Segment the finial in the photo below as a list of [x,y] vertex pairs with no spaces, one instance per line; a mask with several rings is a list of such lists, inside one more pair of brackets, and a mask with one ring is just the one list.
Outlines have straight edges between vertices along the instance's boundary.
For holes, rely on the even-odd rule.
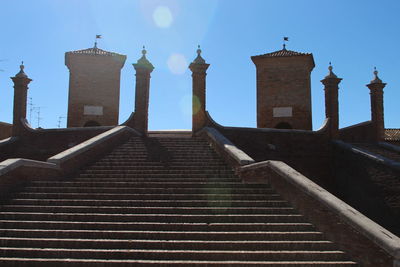
[[197,57],[194,59],[193,63],[198,64],[206,64],[205,60],[203,59],[201,55],[202,51],[200,48],[200,45],[198,45],[197,53]]
[[327,76],[324,78],[337,78],[337,76],[333,73],[332,69],[333,71],[333,67],[331,63],[332,62],[329,62],[329,66],[328,68],[329,72]]
[[286,44],[284,42],[283,46],[283,50],[286,50]]
[[16,75],[16,77],[24,77],[26,78],[27,76],[24,72],[24,63],[25,62],[21,61],[20,70]]
[[152,71],[154,68],[154,66],[148,60],[146,57],[147,51],[145,48],[144,44],[142,47],[142,57],[138,60],[136,64],[133,64],[135,68],[138,67],[144,68],[148,69]]
[[373,71],[374,77],[374,79],[370,82],[373,83],[382,83],[382,81],[378,76],[378,72],[375,66],[374,69],[374,73]]

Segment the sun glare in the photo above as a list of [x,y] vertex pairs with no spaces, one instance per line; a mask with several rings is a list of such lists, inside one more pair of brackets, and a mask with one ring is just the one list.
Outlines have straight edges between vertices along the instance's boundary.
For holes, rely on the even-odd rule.
[[174,74],[184,74],[187,68],[187,61],[184,55],[176,53],[174,53],[170,55],[167,61],[167,64],[170,71]]
[[165,6],[159,6],[154,10],[153,15],[153,19],[156,25],[161,28],[169,28],[173,21],[173,17],[171,12],[169,8]]

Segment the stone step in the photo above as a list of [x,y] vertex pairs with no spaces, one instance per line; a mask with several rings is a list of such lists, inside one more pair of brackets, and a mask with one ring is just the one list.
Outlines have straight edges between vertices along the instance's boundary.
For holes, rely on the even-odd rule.
[[[161,266],[346,266],[355,266],[353,262],[330,241],[301,215],[299,214],[268,185],[262,184],[247,185],[243,183],[204,139],[185,137],[167,137],[159,133],[155,138],[133,138],[87,168],[75,177],[54,181],[34,181],[5,204],[0,206],[0,265],[23,266]],[[161,150],[160,155],[154,155],[157,149]]]
[[[156,167],[161,167],[165,168],[164,164],[160,162],[155,162],[145,161],[141,162],[129,161],[104,161],[100,160],[90,166],[103,166],[101,167],[109,166],[121,166],[126,167],[124,166],[133,167],[140,166],[151,167],[155,166]],[[167,168],[180,167],[185,167],[189,168],[191,167],[202,168],[206,167],[208,168],[212,168],[227,167],[226,163],[222,162],[223,161],[205,162],[198,161],[196,162],[178,162],[170,163]]]
[[0,228],[5,229],[47,229],[70,230],[76,229],[83,230],[126,230],[147,231],[151,231],[155,229],[159,231],[212,231],[216,232],[220,231],[224,232],[229,231],[240,231],[257,232],[261,231],[272,232],[316,231],[313,225],[309,223],[237,223],[173,223],[151,222],[92,222],[88,221],[84,222],[66,221],[41,221],[23,220],[19,221],[13,220],[0,220]]
[[180,175],[184,174],[189,175],[194,175],[192,174],[199,175],[203,174],[212,175],[210,174],[223,176],[228,175],[234,175],[234,172],[231,170],[222,170],[218,169],[212,170],[194,170],[190,169],[182,170],[170,170],[166,169],[162,170],[148,169],[143,170],[127,169],[120,169],[122,168],[116,169],[117,168],[111,169],[101,169],[103,170],[93,169],[89,168],[89,169],[82,171],[81,174],[143,174],[166,175]]
[[[195,165],[191,166],[164,166],[161,164],[157,164],[149,165],[147,166],[142,164],[142,165],[123,166],[119,165],[93,165],[88,168],[88,170],[122,170],[120,169],[129,170],[138,170],[136,171],[145,170],[158,170],[175,171],[179,171],[183,170],[185,171],[189,170],[198,171],[202,171],[206,169],[204,167],[204,166]],[[233,171],[231,167],[230,167],[222,165],[218,166],[210,166],[205,170],[213,171]]]
[[37,221],[42,220],[47,221],[51,220],[58,221],[74,221],[87,222],[85,221],[100,222],[106,221],[113,222],[153,222],[186,223],[267,223],[301,223],[306,222],[302,215],[294,214],[249,214],[245,215],[211,214],[203,215],[183,214],[164,214],[160,213],[154,214],[126,214],[98,213],[94,214],[82,213],[70,213],[20,212],[0,212],[0,220],[30,220]]
[[258,261],[254,262],[246,261],[207,261],[209,260],[201,261],[197,261],[157,260],[119,260],[97,259],[77,259],[51,258],[0,258],[0,263],[9,266],[12,264],[18,264],[15,266],[26,267],[63,266],[71,266],[71,265],[79,267],[106,266],[151,266],[169,266],[173,267],[178,266],[259,266],[280,267],[284,266],[295,267],[338,267],[357,266],[357,263],[350,261]]
[[56,187],[31,187],[25,187],[22,192],[39,193],[85,193],[127,194],[197,194],[208,194],[206,193],[215,194],[250,194],[254,195],[259,194],[275,194],[274,190],[270,188],[227,188],[229,187],[221,188],[206,188],[200,187],[196,188],[176,187],[175,188],[171,187],[149,188],[131,187],[68,187],[64,186]]
[[187,240],[132,240],[110,239],[79,239],[57,238],[26,238],[4,237],[0,239],[1,246],[16,247],[47,248],[93,249],[138,249],[181,250],[185,249],[190,250],[220,250],[224,251],[237,250],[257,250],[261,249],[269,251],[278,251],[282,250],[289,251],[294,251],[298,250],[305,251],[315,251],[319,250],[334,251],[338,250],[332,242],[326,241],[251,241],[247,240],[233,241],[221,241],[207,240],[203,241]]
[[[215,156],[219,155],[207,147],[205,148],[191,148],[189,151],[187,148],[177,149],[172,149],[174,150],[167,149],[167,153],[179,154],[186,155],[198,155]],[[115,156],[122,155],[151,155],[152,150],[144,149],[118,149],[113,151],[105,157],[112,155],[117,155]]]
[[208,200],[212,201],[223,200],[243,200],[247,201],[252,200],[279,200],[281,199],[280,195],[276,194],[271,194],[267,195],[263,194],[249,194],[245,195],[241,194],[232,194],[228,193],[222,194],[210,194],[212,193],[204,194],[170,194],[165,192],[161,194],[121,194],[91,193],[42,193],[24,192],[20,192],[16,194],[16,198],[39,198],[43,199],[48,198],[55,199],[53,198],[62,199],[81,199],[104,200],[112,199],[115,200]]
[[108,161],[148,161],[146,160],[153,161],[158,161],[179,162],[194,162],[201,161],[210,162],[217,161],[222,162],[224,161],[220,158],[216,156],[215,157],[211,156],[206,156],[186,155],[188,156],[182,155],[176,155],[165,157],[156,157],[152,158],[145,155],[137,155],[133,156],[127,155],[123,155],[117,156],[111,155],[109,156],[104,158],[99,162]]
[[103,159],[98,161],[98,164],[110,164],[117,165],[119,164],[124,166],[127,165],[145,165],[154,164],[162,166],[168,163],[168,166],[183,166],[194,165],[207,167],[220,166],[226,166],[224,162],[220,159],[174,159],[166,161],[157,160],[139,159],[125,158],[127,159]]
[[94,181],[90,181],[82,182],[73,180],[75,181],[32,181],[30,186],[39,187],[102,187],[127,188],[131,187],[148,188],[196,188],[194,187],[201,188],[260,188],[260,185],[256,184],[246,184],[230,182],[228,183],[206,182],[187,182],[189,181],[174,182],[164,181],[158,182],[138,181],[140,182],[128,181],[121,182],[115,181],[104,182]]
[[268,201],[260,200],[240,200],[242,201],[234,200],[221,200],[217,201],[211,200],[140,200],[120,200],[106,199],[102,200],[96,199],[33,199],[29,198],[25,199],[18,198],[8,201],[9,204],[20,205],[67,205],[65,206],[74,205],[86,205],[109,206],[117,206],[121,207],[132,206],[164,207],[285,207],[289,204],[283,200],[266,200]]
[[136,206],[128,207],[108,206],[110,207],[90,206],[48,206],[28,205],[24,206],[20,205],[3,205],[0,209],[4,212],[21,212],[66,213],[101,213],[105,214],[109,213],[114,214],[154,214],[158,213],[167,214],[230,214],[239,214],[243,215],[254,214],[295,214],[293,207],[268,207],[264,208],[258,207],[230,208],[204,207],[146,207],[148,206],[140,207]]
[[172,178],[185,178],[189,179],[194,178],[232,178],[237,177],[233,174],[227,174],[223,176],[219,176],[218,174],[204,174],[200,173],[196,174],[177,174],[168,174],[158,173],[154,174],[150,173],[129,173],[125,174],[121,173],[114,173],[104,174],[98,173],[96,174],[83,173],[79,174],[80,179],[81,178],[163,178],[167,179]]
[[295,260],[299,261],[303,260],[337,261],[346,260],[346,255],[340,251],[270,251],[266,250],[248,251],[244,253],[240,250],[234,250],[230,251],[222,250],[157,250],[131,249],[80,249],[46,248],[39,249],[7,247],[0,247],[0,257],[38,257],[36,258],[58,257],[62,255],[67,258],[84,259],[88,257],[98,259],[130,259],[153,260],[202,260],[225,261],[229,260],[248,261],[264,261],[271,260],[286,261]]
[[161,183],[165,182],[166,183],[170,182],[173,183],[186,183],[190,182],[197,183],[195,182],[204,183],[241,183],[240,179],[236,177],[226,178],[170,178],[172,177],[166,178],[150,178],[152,177],[144,178],[114,178],[106,177],[98,178],[100,177],[94,178],[90,178],[74,177],[69,180],[79,182],[138,182],[145,183],[149,182],[150,183],[154,182]]
[[252,241],[323,241],[324,238],[321,232],[313,231],[277,232],[265,232],[261,231],[255,232],[229,232],[195,231],[134,231],[96,230],[63,230],[41,229],[0,229],[0,238],[5,237],[32,238],[68,238],[91,239],[115,239],[130,240],[134,239],[159,240],[199,240],[230,241],[241,241],[245,240]]

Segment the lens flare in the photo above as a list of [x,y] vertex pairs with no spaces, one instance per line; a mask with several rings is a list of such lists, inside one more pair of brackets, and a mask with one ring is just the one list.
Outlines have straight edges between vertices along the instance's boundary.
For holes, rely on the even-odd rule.
[[154,10],[153,15],[153,19],[156,25],[161,28],[166,28],[170,27],[173,21],[173,17],[171,11],[168,7],[164,6],[159,6]]
[[198,113],[201,107],[201,104],[199,98],[195,95],[194,94],[192,100],[193,102],[192,111],[194,115]]
[[171,54],[167,61],[167,63],[168,67],[173,74],[183,74],[186,72],[187,68],[187,61],[184,55],[175,53],[173,54]]

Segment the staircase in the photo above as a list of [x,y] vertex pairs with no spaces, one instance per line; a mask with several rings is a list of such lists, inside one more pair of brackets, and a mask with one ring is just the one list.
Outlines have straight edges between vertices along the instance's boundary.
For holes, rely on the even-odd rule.
[[388,149],[382,147],[376,144],[368,143],[354,143],[351,145],[353,145],[360,148],[379,155],[392,160],[395,161],[399,161],[400,163],[400,153],[398,152],[392,151]]
[[143,139],[134,137],[71,179],[52,181],[34,181],[12,199],[0,207],[0,266],[137,266],[146,265],[193,266],[357,266],[351,260],[301,215],[299,214],[268,185],[244,185],[233,172],[201,138],[160,136]]

